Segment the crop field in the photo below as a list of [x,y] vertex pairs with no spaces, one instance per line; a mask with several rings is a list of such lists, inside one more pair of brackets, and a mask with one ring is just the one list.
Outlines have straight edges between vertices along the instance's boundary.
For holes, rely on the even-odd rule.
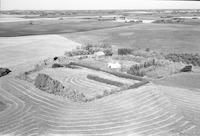
[[[177,135],[184,136],[184,135],[191,136],[198,136],[200,132],[199,126],[185,118],[178,109],[158,88],[153,85],[148,85],[135,90],[130,90],[118,95],[109,96],[91,103],[73,103],[69,101],[60,99],[42,92],[36,89],[30,85],[22,81],[16,80],[17,79],[5,78],[1,83],[1,95],[10,102],[10,103],[7,109],[0,113],[0,118],[1,122],[0,133],[2,135],[18,135],[22,136],[37,135],[85,135],[89,136],[102,135],[120,135],[136,135],[141,136],[145,135],[150,136],[173,136]],[[188,97],[183,94],[179,97],[183,99],[194,99],[190,102],[185,101],[183,105],[199,103],[199,97]],[[199,107],[193,107],[194,111],[199,113]]]

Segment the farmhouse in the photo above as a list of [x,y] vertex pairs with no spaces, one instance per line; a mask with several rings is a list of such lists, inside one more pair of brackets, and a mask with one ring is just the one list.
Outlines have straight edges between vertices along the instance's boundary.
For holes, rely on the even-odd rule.
[[109,62],[108,65],[109,68],[114,69],[120,69],[121,68],[121,64],[118,62]]
[[105,56],[105,53],[103,51],[99,51],[94,53],[94,57],[99,58]]

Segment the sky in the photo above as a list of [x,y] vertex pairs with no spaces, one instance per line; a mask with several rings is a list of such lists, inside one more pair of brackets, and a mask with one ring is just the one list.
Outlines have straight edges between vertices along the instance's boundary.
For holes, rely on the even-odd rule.
[[200,9],[200,1],[170,1],[162,0],[164,1],[152,0],[0,0],[2,1],[2,5],[1,5],[3,10],[54,10],[81,10],[106,9]]

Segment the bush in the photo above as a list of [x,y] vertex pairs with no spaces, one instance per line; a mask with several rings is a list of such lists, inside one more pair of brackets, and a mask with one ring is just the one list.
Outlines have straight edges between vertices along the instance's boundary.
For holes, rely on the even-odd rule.
[[188,66],[186,66],[179,71],[183,72],[191,72],[192,70],[192,66],[190,65]]
[[103,96],[107,96],[111,94],[110,91],[106,90],[104,90],[103,95]]
[[141,69],[139,65],[134,65],[129,68],[131,69],[127,71],[127,73],[133,75],[143,77],[145,74],[144,70]]
[[136,83],[128,87],[128,89],[134,89],[146,84],[150,82],[148,81],[142,81],[138,83]]
[[97,96],[96,94],[96,99],[100,99],[104,96],[99,94]]
[[78,50],[77,48],[76,50],[70,51],[65,52],[65,56],[71,57],[74,56],[82,55],[86,55],[90,54],[90,52],[86,50],[80,49]]
[[112,54],[112,47],[110,45],[104,44],[95,44],[97,45],[93,44],[85,44],[87,45],[83,45],[81,48],[81,49],[86,50],[90,53],[88,54],[94,54],[94,52],[103,51],[106,55],[107,56],[112,56],[113,52]]
[[130,74],[143,77],[145,74],[145,69],[149,68],[150,67],[154,66],[163,65],[158,62],[157,63],[155,59],[151,59],[151,60],[146,61],[142,64],[140,64],[132,65],[128,71],[126,72],[129,74]]
[[53,59],[54,61],[58,60],[58,57],[54,57]]
[[118,55],[127,55],[132,53],[133,49],[125,48],[121,48],[119,49],[118,50]]
[[112,56],[113,54],[112,49],[106,49],[103,51],[105,54],[105,56]]
[[76,66],[69,64],[64,65],[65,68],[78,69],[80,68],[77,66]]
[[29,21],[29,25],[34,25],[34,22],[33,21]]
[[150,48],[146,48],[145,51],[148,52],[150,51]]
[[72,57],[73,55],[71,51],[66,51],[64,54],[65,56]]
[[52,68],[56,68],[65,67],[63,65],[56,63],[55,62],[52,66]]
[[95,45],[91,44],[87,44],[80,47],[77,47],[76,50],[70,51],[65,52],[65,55],[69,57],[80,55],[88,55],[96,53],[94,52],[103,51],[106,55],[107,56],[112,56],[113,52],[112,54],[112,46],[110,46],[106,44],[99,44]]
[[0,77],[4,76],[10,73],[12,71],[10,69],[6,68],[0,68]]

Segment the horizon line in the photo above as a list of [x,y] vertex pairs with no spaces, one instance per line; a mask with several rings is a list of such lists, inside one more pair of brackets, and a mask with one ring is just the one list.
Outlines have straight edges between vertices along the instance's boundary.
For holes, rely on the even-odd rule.
[[136,9],[130,9],[126,8],[128,9],[2,9],[1,11],[50,11],[54,10],[61,11],[68,11],[66,10],[70,11],[74,11],[72,10],[79,11],[88,11],[90,10],[90,11],[94,10],[92,11],[99,10],[103,11],[106,10],[200,10],[200,8],[148,8],[150,9],[146,8],[144,8],[138,9],[140,8]]

